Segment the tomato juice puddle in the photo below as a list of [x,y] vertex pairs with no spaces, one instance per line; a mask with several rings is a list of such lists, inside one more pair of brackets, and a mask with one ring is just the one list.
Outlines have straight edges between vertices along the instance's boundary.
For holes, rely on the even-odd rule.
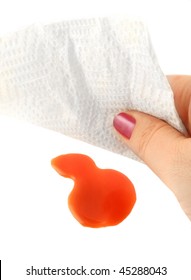
[[112,169],[102,169],[98,168],[90,157],[82,154],[64,154],[52,159],[51,163],[53,168],[62,176],[74,180],[74,186],[68,198],[68,205],[71,212],[78,222],[87,227],[97,228],[116,225],[123,221],[130,213],[136,201],[136,195],[134,187],[132,183],[124,174]]

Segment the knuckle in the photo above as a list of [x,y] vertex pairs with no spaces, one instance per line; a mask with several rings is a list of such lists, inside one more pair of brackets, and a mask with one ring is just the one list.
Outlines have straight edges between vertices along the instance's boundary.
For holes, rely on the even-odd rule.
[[138,144],[138,153],[140,157],[143,161],[147,161],[148,153],[149,155],[150,148],[155,146],[155,142],[156,138],[163,128],[164,128],[168,125],[166,123],[162,121],[157,123],[153,123],[152,120],[148,125],[146,129],[144,130],[140,136],[140,140]]

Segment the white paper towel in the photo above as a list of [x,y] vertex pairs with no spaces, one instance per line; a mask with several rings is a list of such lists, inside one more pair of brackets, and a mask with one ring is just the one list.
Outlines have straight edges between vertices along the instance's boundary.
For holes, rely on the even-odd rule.
[[0,39],[0,113],[10,115],[65,134],[103,148],[131,157],[136,158],[124,143],[120,142],[113,129],[113,117],[119,112],[134,109],[151,114],[166,121],[180,131],[184,133],[184,127],[175,109],[173,97],[170,87],[158,64],[157,60],[153,51],[146,26],[142,22],[121,18],[99,18],[93,19],[68,21],[46,25],[35,25]]

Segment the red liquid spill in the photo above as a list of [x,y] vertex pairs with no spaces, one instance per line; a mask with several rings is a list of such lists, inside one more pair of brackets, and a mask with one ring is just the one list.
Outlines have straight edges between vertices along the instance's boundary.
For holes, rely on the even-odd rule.
[[116,225],[123,221],[130,213],[136,201],[136,195],[134,187],[130,180],[123,174],[115,170],[109,169],[102,169],[98,168],[90,157],[82,154],[65,154],[67,155],[62,155],[55,158],[51,161],[52,167],[62,176],[73,179],[75,183],[73,189],[68,198],[68,202],[69,208],[75,218],[84,226],[96,228]]

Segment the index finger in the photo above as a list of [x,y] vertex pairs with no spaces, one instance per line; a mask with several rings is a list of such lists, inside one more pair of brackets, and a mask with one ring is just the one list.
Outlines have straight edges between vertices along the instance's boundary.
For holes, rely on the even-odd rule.
[[174,94],[175,105],[178,113],[188,132],[190,136],[191,134],[191,76],[187,75],[168,75],[167,78]]

